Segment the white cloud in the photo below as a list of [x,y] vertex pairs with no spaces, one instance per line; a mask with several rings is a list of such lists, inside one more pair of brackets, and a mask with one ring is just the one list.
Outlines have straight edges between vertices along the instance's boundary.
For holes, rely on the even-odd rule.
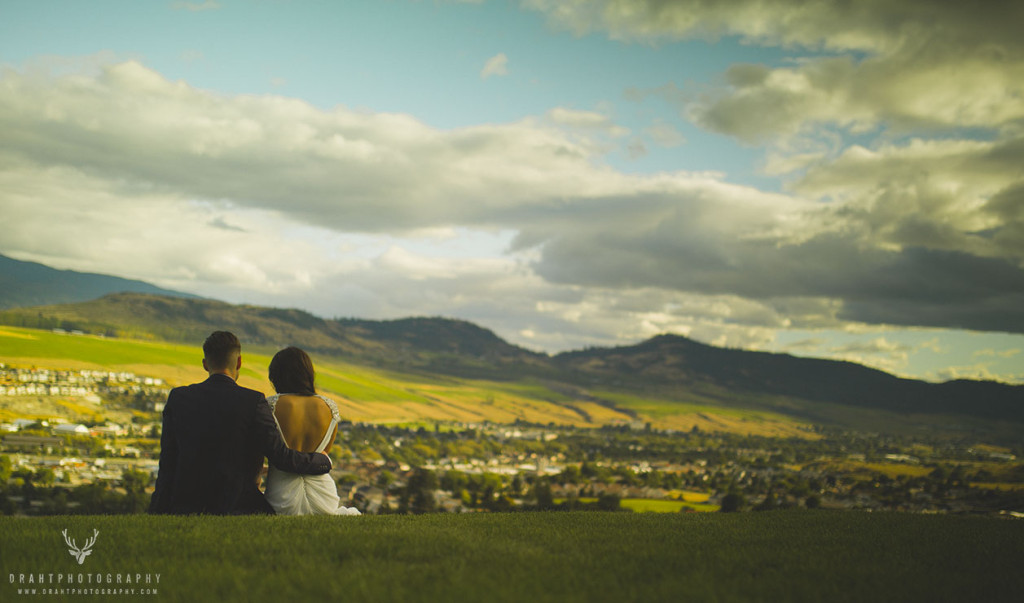
[[230,199],[249,208],[285,209],[297,219],[351,231],[410,229],[466,223],[494,222],[497,216],[560,199],[635,188],[643,179],[596,168],[591,162],[594,144],[533,120],[504,125],[485,125],[450,131],[435,130],[406,115],[358,112],[339,107],[326,113],[300,101],[279,97],[224,97],[194,89],[181,82],[170,82],[136,62],[107,66],[98,78],[57,78],[6,71],[0,83],[0,124],[5,130],[4,148],[27,161],[50,165],[70,165],[94,175],[164,187],[198,199]]
[[6,216],[19,227],[0,233],[0,247],[16,250],[19,257],[60,267],[101,273],[112,261],[119,266],[119,275],[144,280],[175,289],[189,290],[214,284],[224,290],[262,290],[270,293],[303,292],[309,285],[298,280],[290,254],[274,253],[273,249],[284,249],[326,267],[329,258],[319,258],[309,243],[285,239],[279,231],[279,217],[269,212],[240,212],[229,203],[197,203],[174,194],[93,177],[71,167],[22,166],[17,171],[0,170],[0,184],[5,190],[0,202]]
[[860,341],[831,347],[828,354],[831,358],[844,360],[880,369],[890,373],[901,374],[906,369],[911,353],[915,351],[912,346],[898,342],[890,341],[883,336],[867,341]]
[[685,143],[685,137],[671,124],[663,120],[657,119],[648,128],[644,129],[644,134],[656,143],[663,147],[670,148],[679,146]]
[[897,342],[888,341],[885,337],[878,337],[869,341],[862,341],[846,344],[832,348],[832,351],[840,354],[849,353],[858,353],[899,355],[902,358],[906,358],[906,353],[913,349],[909,345]]
[[508,65],[508,58],[504,53],[500,53],[487,60],[480,73],[481,78],[486,79],[492,76],[504,76],[508,74],[507,63]]
[[[91,271],[121,256],[124,275],[182,289],[198,282],[206,294],[295,305],[296,291],[316,291],[300,299],[328,315],[361,315],[334,308],[342,298],[361,309],[398,314],[459,313],[505,326],[503,333],[533,332],[532,346],[613,342],[669,330],[736,344],[769,340],[771,330],[793,326],[838,328],[849,321],[1021,331],[1024,327],[1024,279],[1012,234],[1023,218],[1015,201],[1019,142],[906,144],[849,150],[830,163],[813,163],[788,195],[728,183],[715,173],[626,174],[599,162],[607,138],[617,127],[607,113],[556,108],[538,118],[445,131],[432,128],[407,115],[360,112],[338,107],[327,112],[289,98],[215,95],[166,79],[135,61],[104,66],[98,74],[63,76],[6,69],[0,79],[0,208],[12,227],[0,233],[0,247],[11,254]],[[458,230],[516,233],[512,247],[476,262],[438,255],[410,241]],[[921,171],[931,164],[938,174],[921,182],[913,169],[886,172],[899,161]],[[947,228],[945,238],[922,235],[926,226]],[[362,250],[350,251],[356,233],[364,238]],[[405,301],[380,301],[406,291]]]
[[[834,207],[819,216],[835,230],[858,233],[859,238],[883,247],[898,249],[913,247],[968,253],[978,257],[998,258],[1015,263],[1024,261],[1024,214],[1021,210],[1020,191],[1024,181],[1017,166],[1024,157],[1024,137],[1002,141],[946,140],[933,141],[913,139],[901,145],[883,144],[871,149],[853,145],[832,161],[813,164],[792,185],[793,190],[803,195],[830,198]],[[823,223],[821,229],[831,228]]]
[[726,4],[693,0],[525,0],[524,5],[547,14],[552,22],[581,34],[602,30],[614,39],[635,41],[672,40],[691,38],[710,39],[726,36],[738,36],[750,44],[827,49],[837,51],[893,52],[911,46],[925,34],[945,38],[952,47],[972,46],[986,41],[1016,47],[1024,46],[1017,33],[1019,17],[1024,11],[1018,3],[1010,1],[989,2],[984,10],[956,3],[936,3],[929,0],[906,0],[896,3],[879,0],[867,0],[855,3],[808,3],[801,0],[735,0]]
[[1008,359],[1020,354],[1022,350],[1015,348],[1012,349],[1002,350],[984,349],[973,352],[973,357],[994,357]]
[[980,380],[997,380],[1001,378],[1005,380],[1004,376],[994,374],[986,364],[980,363],[979,364],[948,367],[935,372],[935,378],[939,381],[946,381],[963,379]]
[[[689,38],[739,37],[746,44],[782,47],[793,55],[788,66],[735,64],[724,73],[723,84],[697,97],[671,84],[646,92],[631,91],[636,99],[655,93],[680,106],[695,123],[749,142],[769,142],[766,173],[790,176],[788,191],[819,204],[784,222],[779,214],[762,239],[728,238],[729,226],[718,226],[715,236],[694,226],[693,216],[660,222],[659,228],[625,238],[602,232],[603,247],[596,253],[598,235],[585,241],[579,233],[556,238],[544,248],[543,275],[624,285],[655,284],[705,292],[728,292],[758,299],[785,294],[843,300],[839,318],[875,323],[926,324],[1019,332],[1024,325],[1014,308],[1024,301],[1024,182],[1018,167],[1024,156],[1024,42],[1015,25],[1024,19],[1024,4],[998,1],[982,11],[963,5],[912,0],[906,2],[808,3],[795,0],[745,0],[713,4],[696,0],[581,0],[569,3],[533,0],[525,4],[547,14],[552,22],[581,34],[598,31],[618,40],[663,43]],[[772,283],[763,282],[757,275],[771,275]],[[956,291],[940,283],[957,281]],[[702,236],[715,241],[696,245]]]
[[[614,39],[646,42],[737,37],[747,44],[781,47],[794,54],[791,67],[744,64],[732,65],[724,75],[725,85],[695,98],[668,84],[657,93],[685,108],[685,113],[702,126],[750,142],[784,143],[787,136],[822,137],[836,130],[847,135],[875,135],[878,130],[899,134],[910,132],[954,133],[965,128],[984,128],[1003,135],[1019,132],[1024,119],[1024,37],[1019,35],[1018,25],[1024,18],[1024,3],[1004,1],[986,3],[985,10],[959,3],[937,3],[927,0],[806,3],[799,0],[740,0],[713,4],[699,0],[579,0],[567,3],[550,0],[528,0],[525,5],[548,15],[551,22],[581,34],[601,30]],[[774,172],[802,167],[775,155],[769,168]]]
[[603,133],[613,138],[619,138],[629,134],[629,129],[615,123],[610,116],[600,112],[575,110],[562,107],[556,107],[548,111],[545,115],[546,119],[552,123],[564,127],[586,131],[591,131]]
[[858,61],[850,57],[811,59],[794,68],[765,69],[761,78],[747,78],[736,74],[750,66],[735,66],[730,69],[730,87],[706,95],[688,108],[689,115],[700,125],[752,142],[793,135],[821,125],[839,127],[857,135],[884,125],[902,131],[915,129],[946,130],[957,128],[1002,128],[1024,119],[1024,55],[1001,63],[989,58],[946,48],[939,52],[904,57],[881,56]]

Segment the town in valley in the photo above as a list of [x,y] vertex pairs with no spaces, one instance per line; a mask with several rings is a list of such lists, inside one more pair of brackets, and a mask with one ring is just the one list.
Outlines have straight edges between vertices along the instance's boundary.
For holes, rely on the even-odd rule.
[[[777,438],[745,434],[655,429],[648,423],[621,423],[589,428],[519,421],[513,424],[442,422],[392,424],[342,423],[331,456],[341,501],[366,513],[497,512],[580,509],[671,512],[760,511],[784,508],[854,509],[924,513],[974,513],[1024,517],[1024,465],[1021,447],[942,435],[889,435],[822,428],[803,437]],[[4,514],[27,515],[94,513],[138,513],[146,510],[158,467],[161,410],[170,387],[161,379],[133,373],[26,366],[0,365],[0,509]]]

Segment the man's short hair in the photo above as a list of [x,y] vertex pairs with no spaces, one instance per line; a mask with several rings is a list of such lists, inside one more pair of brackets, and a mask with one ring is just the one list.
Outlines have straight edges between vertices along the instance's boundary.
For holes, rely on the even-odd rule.
[[218,331],[211,334],[205,341],[203,345],[204,354],[209,369],[218,370],[228,369],[234,356],[241,353],[241,345],[239,340],[233,333],[226,331]]

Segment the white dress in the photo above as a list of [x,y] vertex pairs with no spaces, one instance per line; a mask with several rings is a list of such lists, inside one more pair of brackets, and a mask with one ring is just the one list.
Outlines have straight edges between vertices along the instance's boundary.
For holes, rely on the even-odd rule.
[[[265,497],[278,515],[334,514],[335,515],[361,515],[357,508],[341,506],[335,483],[329,474],[313,475],[303,475],[285,472],[277,469],[272,464],[268,470]],[[340,414],[335,403],[328,398],[317,395],[330,408],[332,417],[325,434],[314,452],[324,452],[329,444],[335,428],[340,420]],[[280,395],[271,395],[267,399],[273,413]],[[275,422],[280,433],[281,428],[275,414]]]

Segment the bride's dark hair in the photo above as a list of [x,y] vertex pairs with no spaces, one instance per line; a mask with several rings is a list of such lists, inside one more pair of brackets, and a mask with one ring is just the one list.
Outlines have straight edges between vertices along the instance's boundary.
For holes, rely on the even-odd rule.
[[269,378],[278,394],[295,394],[312,395],[316,393],[314,385],[315,375],[313,364],[308,354],[301,349],[293,346],[281,350],[274,356],[269,366]]

